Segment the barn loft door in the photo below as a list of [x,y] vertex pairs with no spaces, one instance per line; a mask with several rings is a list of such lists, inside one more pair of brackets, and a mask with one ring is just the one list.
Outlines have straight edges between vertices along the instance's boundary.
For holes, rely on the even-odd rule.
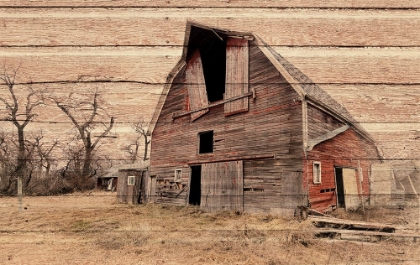
[[[225,100],[248,93],[248,71],[249,61],[248,42],[246,39],[232,38],[227,39],[226,62],[226,83]],[[226,116],[241,112],[248,111],[248,97],[244,97],[224,104],[224,112]]]
[[[208,101],[205,82],[203,71],[202,62],[200,55],[198,51],[196,51],[190,60],[187,66],[186,71],[186,76],[187,86],[189,98],[190,110],[195,110],[209,106],[208,105]],[[191,113],[191,120],[193,121],[197,119],[209,111],[208,108],[195,112]]]
[[344,192],[344,196],[345,206],[346,210],[353,209],[357,209],[360,204],[357,185],[357,180],[356,171],[355,169],[347,168],[343,168],[342,171],[343,180]]
[[201,180],[201,202],[200,204],[203,209],[207,211],[230,210],[243,212],[243,161],[232,161],[230,162],[210,163],[202,165]]

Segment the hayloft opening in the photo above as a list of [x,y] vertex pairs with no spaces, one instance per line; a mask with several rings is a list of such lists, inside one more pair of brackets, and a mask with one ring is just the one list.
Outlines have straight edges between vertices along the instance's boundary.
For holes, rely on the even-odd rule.
[[187,58],[190,58],[198,49],[202,61],[203,71],[206,86],[206,90],[209,102],[214,102],[219,100],[223,100],[223,94],[225,93],[226,71],[226,57],[227,37],[221,32],[216,30],[200,28],[193,26],[191,29],[188,48]]
[[201,56],[203,66],[203,70],[207,93],[209,102],[214,102],[219,100],[223,100],[223,96],[225,92],[226,72],[226,41],[218,38],[210,38],[198,48]]
[[199,154],[210,153],[214,152],[213,151],[213,131],[208,131],[206,132],[202,132],[198,134],[199,146]]

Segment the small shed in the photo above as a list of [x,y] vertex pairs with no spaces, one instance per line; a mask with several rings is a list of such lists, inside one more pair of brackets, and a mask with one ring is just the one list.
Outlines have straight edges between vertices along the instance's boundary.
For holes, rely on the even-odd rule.
[[137,204],[146,203],[146,194],[148,185],[148,178],[149,174],[148,171],[148,167],[139,167],[135,168],[131,167],[121,168],[118,171],[118,181],[117,198],[119,203]]
[[97,189],[108,191],[112,191],[112,192],[116,191],[117,187],[118,179],[118,169],[112,168],[110,168],[104,175],[97,177],[97,180],[96,185]]

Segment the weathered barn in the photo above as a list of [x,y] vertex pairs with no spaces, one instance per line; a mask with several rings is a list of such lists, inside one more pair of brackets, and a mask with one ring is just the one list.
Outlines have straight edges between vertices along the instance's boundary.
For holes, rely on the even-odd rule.
[[182,205],[189,204],[198,205],[207,211],[228,210],[271,213],[291,216],[299,206],[308,206],[321,212],[336,207],[356,208],[369,198],[369,172],[371,163],[380,160],[374,141],[346,110],[304,74],[262,41],[258,36],[250,33],[242,33],[220,30],[188,22],[182,58],[169,75],[151,125],[152,134],[150,184],[151,194],[156,194],[155,202]]

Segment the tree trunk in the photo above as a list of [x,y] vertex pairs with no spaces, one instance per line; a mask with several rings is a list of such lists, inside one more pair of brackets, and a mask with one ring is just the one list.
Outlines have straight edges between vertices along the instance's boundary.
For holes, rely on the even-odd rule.
[[91,147],[85,147],[85,156],[83,166],[82,174],[82,178],[87,179],[90,177],[91,171],[90,173],[91,168],[92,152],[93,151]]
[[144,155],[143,160],[146,161],[147,159],[148,148],[148,144],[151,142],[149,141],[148,140],[146,133],[144,136],[145,144]]
[[19,205],[19,209],[21,213],[23,209],[22,206],[22,198],[23,194],[22,189],[23,191],[22,185],[23,187],[22,182],[22,178],[20,177],[18,177],[17,184],[17,193]]
[[[26,166],[25,150],[24,135],[24,127],[20,126],[18,126],[18,162],[16,170],[16,176],[18,181],[17,190],[17,194],[19,198],[20,203],[21,202],[23,191],[23,182]],[[28,184],[30,183],[25,183]]]

